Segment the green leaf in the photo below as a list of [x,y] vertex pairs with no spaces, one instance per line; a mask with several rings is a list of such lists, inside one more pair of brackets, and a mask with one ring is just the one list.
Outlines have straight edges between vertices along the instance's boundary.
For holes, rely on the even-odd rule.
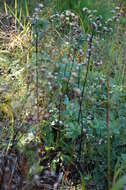
[[117,181],[117,182],[111,190],[121,190],[124,186],[125,184],[126,186],[126,176],[123,176],[122,178]]
[[84,178],[81,174],[81,188],[82,190],[86,190]]

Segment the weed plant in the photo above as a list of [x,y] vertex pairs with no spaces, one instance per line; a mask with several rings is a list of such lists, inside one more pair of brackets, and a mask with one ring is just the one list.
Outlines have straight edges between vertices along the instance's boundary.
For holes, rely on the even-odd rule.
[[[6,13],[12,14],[13,22],[13,27],[9,27],[9,39],[5,30],[1,24],[0,38],[1,42],[0,57],[0,119],[1,131],[0,135],[2,139],[0,149],[4,149],[7,155],[14,148],[20,149],[27,158],[28,162],[28,175],[39,189],[42,184],[38,182],[39,177],[32,177],[39,173],[44,172],[45,168],[54,172],[60,179],[59,185],[64,187],[72,185],[76,186],[79,185],[81,189],[106,189],[115,188],[117,180],[126,173],[126,144],[125,140],[126,132],[125,128],[126,118],[125,108],[126,92],[125,84],[126,80],[125,75],[125,35],[121,29],[120,18],[123,9],[117,6],[111,13],[111,9],[115,6],[113,2],[109,1],[110,11],[107,15],[102,14],[104,4],[99,4],[97,0],[93,6],[91,1],[86,1],[79,4],[75,1],[69,1],[67,4],[57,1],[57,6],[61,12],[57,12],[51,15],[50,11],[47,15],[46,8],[42,4],[38,4],[28,22],[22,22],[22,18],[18,12],[13,12],[11,8],[7,5]],[[80,16],[76,11],[81,10]],[[119,180],[117,187],[121,184]],[[15,3],[15,7],[20,5]],[[95,10],[98,5],[99,10]],[[120,181],[124,181],[125,177]],[[27,17],[29,11],[27,10]]]

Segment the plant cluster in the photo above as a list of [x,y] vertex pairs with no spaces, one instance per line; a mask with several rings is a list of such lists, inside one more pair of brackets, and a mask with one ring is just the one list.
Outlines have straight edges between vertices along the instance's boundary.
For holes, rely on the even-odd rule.
[[[125,110],[126,106],[125,67],[125,40],[123,31],[121,31],[121,14],[123,14],[121,7],[115,7],[106,19],[98,10],[82,6],[80,2],[81,12],[80,16],[76,11],[76,7],[73,11],[71,1],[70,2],[70,9],[63,10],[55,13],[47,12],[46,4],[44,0],[43,4],[39,3],[35,9],[31,17],[26,21],[22,22],[22,18],[16,12],[12,14],[12,25],[8,26],[6,16],[4,21],[1,16],[1,27],[0,72],[0,136],[2,140],[0,147],[3,152],[0,158],[2,165],[1,169],[4,183],[0,181],[0,186],[5,185],[5,179],[9,181],[9,185],[13,180],[23,169],[18,170],[22,161],[18,166],[18,156],[21,155],[26,158],[27,164],[27,181],[23,185],[22,189],[33,189],[37,188],[42,189],[52,189],[68,188],[68,186],[75,186],[82,189],[109,189],[113,186],[114,187],[118,179],[125,174],[126,168],[126,145],[125,138],[126,132],[125,127],[126,115]],[[3,169],[7,167],[10,176],[7,179]],[[9,35],[5,29],[5,22],[8,27]],[[17,150],[20,150],[20,155],[17,154]],[[22,183],[21,178],[17,184]],[[8,7],[10,13],[13,11]],[[6,166],[6,159],[8,164]]]

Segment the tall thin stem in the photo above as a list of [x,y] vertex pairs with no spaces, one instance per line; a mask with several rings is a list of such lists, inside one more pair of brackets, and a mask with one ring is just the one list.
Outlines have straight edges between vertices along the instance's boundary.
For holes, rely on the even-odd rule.
[[70,72],[67,83],[66,91],[67,93],[68,87],[72,73],[73,68],[74,64],[74,62],[76,54],[76,48],[74,48],[74,53],[72,61],[72,65],[70,71]]
[[78,89],[80,86],[80,82],[81,72],[80,63],[79,65],[78,68],[79,66],[78,71]]
[[80,125],[81,123],[81,130],[80,141],[79,154],[79,156],[80,154],[79,159],[81,159],[81,155],[82,145],[83,131],[82,116],[82,107],[84,94],[87,80],[89,71],[90,64],[91,52],[93,37],[93,33],[92,36],[90,38],[88,45],[88,55],[87,68],[85,77],[83,81],[83,85],[82,94],[80,100],[80,106],[78,116],[78,124]]
[[38,78],[38,23],[36,18],[36,34],[35,38],[36,36],[35,43],[35,55],[36,59],[35,57],[36,63],[36,92],[37,106],[37,121],[39,121],[39,86],[38,81],[39,83]]
[[84,80],[83,79],[83,84],[82,95],[80,101],[80,107],[78,117],[78,124],[80,122],[80,118],[82,110],[82,106],[83,100],[85,89],[86,84],[89,71],[90,62],[91,54],[91,50],[92,46],[93,34],[90,39],[89,45],[88,49],[90,49],[88,57],[87,66],[86,74]]
[[17,13],[18,9],[17,11],[18,6],[18,2],[19,1],[15,0],[15,29],[17,26],[17,17],[18,11]]
[[109,75],[107,78],[107,97],[106,112],[106,120],[107,134],[107,176],[108,186],[108,190],[110,189],[110,176],[111,172],[110,169],[111,171],[110,166],[110,88]]

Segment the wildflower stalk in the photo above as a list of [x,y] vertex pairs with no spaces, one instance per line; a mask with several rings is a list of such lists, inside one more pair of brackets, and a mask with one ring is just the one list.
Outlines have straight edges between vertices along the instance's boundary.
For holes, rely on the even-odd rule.
[[78,73],[78,89],[80,87],[80,83],[81,73],[80,65],[79,64]]
[[70,71],[70,72],[67,83],[66,91],[67,93],[69,83],[70,81],[71,76],[74,64],[74,61],[76,53],[76,48],[74,48],[74,53],[72,61],[72,65]]
[[80,101],[80,105],[78,117],[78,123],[80,123],[80,118],[82,110],[82,106],[83,100],[85,89],[86,84],[89,71],[90,62],[91,54],[92,43],[93,37],[93,33],[92,36],[91,36],[88,49],[90,49],[88,57],[87,66],[86,74],[84,79],[83,82],[83,86],[82,93]]
[[107,134],[107,176],[108,186],[108,190],[110,189],[110,176],[111,172],[110,169],[111,171],[110,166],[110,88],[109,75],[107,78],[107,97],[106,112],[106,120]]
[[90,64],[91,52],[93,37],[93,33],[90,37],[90,39],[88,43],[88,49],[91,50],[87,53],[90,53],[88,55],[87,68],[85,77],[83,81],[83,85],[82,94],[80,100],[80,107],[79,105],[80,109],[79,107],[78,120],[78,124],[80,125],[81,123],[81,131],[80,140],[79,155],[80,155],[79,160],[81,157],[82,143],[83,134],[82,136],[83,132],[83,125],[81,120],[82,114],[82,107],[84,95],[86,83],[87,81],[89,70]]
[[[64,76],[65,78],[66,74],[68,63],[66,61],[64,72]],[[67,56],[67,60],[69,60],[70,54],[70,48]]]
[[18,3],[17,0],[15,0],[15,16],[14,14],[15,18],[15,29],[17,26],[17,16],[18,12],[17,14]]
[[36,30],[35,35],[35,56],[36,70],[36,99],[37,103],[36,101],[37,107],[37,121],[39,121],[39,91],[38,76],[38,22],[36,17],[35,19],[35,28],[36,26],[35,32]]

